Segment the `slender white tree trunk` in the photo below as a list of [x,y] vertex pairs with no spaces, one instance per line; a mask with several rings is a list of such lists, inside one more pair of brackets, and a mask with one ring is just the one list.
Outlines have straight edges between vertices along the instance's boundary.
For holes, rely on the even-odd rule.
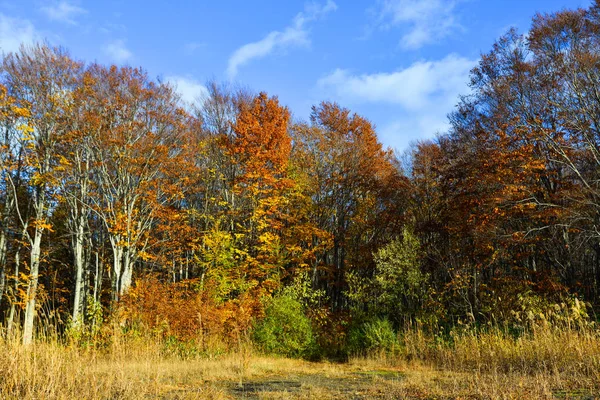
[[7,246],[7,238],[4,229],[0,233],[0,306],[2,302],[5,289],[6,279],[6,274],[5,270],[6,266]]
[[4,267],[3,266],[0,270],[0,306],[2,303],[2,301],[5,289],[6,281],[6,275]]
[[121,287],[121,276],[123,256],[123,247],[118,244],[118,238],[111,238],[111,244],[113,248],[113,297],[115,301],[118,301],[121,293],[120,291]]
[[5,270],[6,266],[7,252],[7,235],[6,228],[4,225],[0,231],[0,304],[1,306],[5,288],[6,276]]
[[41,249],[42,229],[36,228],[31,246],[30,257],[30,274],[27,292],[26,306],[23,333],[23,344],[28,345],[32,343],[33,339],[35,310],[36,304],[36,298],[38,286]]
[[74,259],[76,272],[75,275],[75,285],[74,302],[72,318],[74,324],[78,324],[85,300],[84,283],[85,259],[84,249],[85,235],[85,215],[80,215],[76,224],[76,229],[74,241]]
[[98,252],[96,250],[95,255],[95,270],[94,283],[93,298],[95,302],[99,301],[100,294],[101,290],[102,280],[102,273],[103,271],[102,264],[100,261]]

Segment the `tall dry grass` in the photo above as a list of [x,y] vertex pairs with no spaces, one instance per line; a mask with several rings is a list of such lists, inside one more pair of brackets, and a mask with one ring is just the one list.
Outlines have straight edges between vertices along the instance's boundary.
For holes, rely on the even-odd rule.
[[600,383],[600,333],[594,329],[559,329],[549,326],[539,326],[531,331],[517,335],[505,329],[493,327],[478,331],[470,330],[459,332],[451,332],[449,338],[441,339],[417,329],[406,331],[401,336],[401,358],[408,360],[417,360],[441,369],[448,369],[456,371],[486,373],[516,373],[528,375],[543,374],[566,374],[574,378],[595,379]]
[[399,355],[405,359],[416,359],[441,368],[459,371],[517,373],[530,375],[539,374],[567,374],[600,381],[600,331],[596,323],[592,321],[579,309],[579,302],[569,309],[535,315],[530,314],[521,319],[523,323],[518,330],[513,326],[488,325],[479,327],[457,327],[445,335],[428,334],[423,328],[407,329],[399,335],[401,351]]
[[0,340],[0,398],[7,399],[24,399],[115,398],[142,398],[144,390],[139,390],[133,386],[133,381],[123,374],[116,362],[113,368],[105,368],[104,362],[100,361],[97,354],[85,352],[55,343],[40,342],[30,346],[22,346],[20,343]]
[[[264,356],[257,353],[247,341],[240,341],[238,348],[223,351],[190,353],[173,352],[160,336],[127,334],[118,324],[105,328],[101,342],[90,346],[65,341],[56,335],[49,335],[26,347],[21,345],[16,331],[8,337],[0,335],[0,399],[105,399],[192,398],[223,399],[232,397],[231,388],[250,382],[275,377],[320,376],[297,392],[297,398],[335,398],[345,383],[357,382],[357,372],[390,369],[402,374],[404,378],[388,381],[376,374],[372,381],[362,383],[360,389],[375,396],[379,393],[392,398],[468,397],[473,398],[588,398],[600,395],[600,333],[596,324],[586,319],[543,317],[530,318],[518,332],[504,326],[458,327],[442,335],[417,327],[409,328],[399,333],[398,346],[393,353],[381,352],[368,358],[354,359],[345,364],[317,363]],[[275,394],[263,393],[261,398],[277,398]],[[336,383],[329,388],[328,381]],[[280,398],[288,398],[284,392]]]

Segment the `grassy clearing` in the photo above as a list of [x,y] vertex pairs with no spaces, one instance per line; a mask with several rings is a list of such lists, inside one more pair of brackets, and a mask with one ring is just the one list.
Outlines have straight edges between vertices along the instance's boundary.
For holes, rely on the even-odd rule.
[[527,334],[516,337],[497,329],[476,333],[471,330],[452,334],[449,341],[429,336],[420,330],[409,330],[400,335],[398,349],[393,353],[382,352],[368,357],[355,358],[345,363],[318,362],[262,356],[245,345],[230,353],[212,357],[198,357],[186,359],[165,355],[163,343],[143,339],[128,339],[115,335],[110,343],[101,349],[88,349],[60,344],[55,340],[40,341],[29,347],[24,347],[15,340],[0,340],[0,398],[7,399],[146,399],[150,398],[177,399],[205,398],[210,399],[253,398],[265,399],[400,398],[429,399],[439,398],[512,399],[531,398],[588,399],[600,396],[600,335],[592,328],[558,329],[540,326]]

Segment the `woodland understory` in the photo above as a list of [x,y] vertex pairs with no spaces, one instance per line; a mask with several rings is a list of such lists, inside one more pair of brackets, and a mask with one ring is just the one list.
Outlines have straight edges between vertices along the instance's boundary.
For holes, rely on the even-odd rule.
[[[333,102],[314,105],[308,121],[295,120],[277,97],[211,81],[206,96],[186,105],[171,85],[151,78],[142,68],[103,65],[74,60],[66,50],[41,43],[2,56],[0,68],[0,398],[70,398],[83,386],[90,398],[195,398],[261,397],[268,398],[398,398],[591,398],[600,394],[600,332],[596,313],[600,310],[600,1],[590,7],[535,16],[527,34],[508,30],[470,73],[470,87],[449,116],[450,129],[399,154],[382,146],[370,121]],[[264,384],[286,374],[297,377],[280,386]]]

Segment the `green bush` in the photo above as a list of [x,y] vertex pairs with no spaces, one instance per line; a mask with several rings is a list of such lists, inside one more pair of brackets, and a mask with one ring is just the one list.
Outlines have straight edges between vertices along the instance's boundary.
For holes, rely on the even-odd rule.
[[72,343],[84,347],[90,347],[102,345],[102,329],[104,321],[103,311],[101,303],[99,301],[95,301],[92,297],[88,297],[87,302],[86,312],[80,314],[79,319],[76,321],[71,320],[67,326],[66,335],[67,339]]
[[292,357],[305,357],[310,356],[315,344],[315,342],[310,320],[305,316],[302,304],[290,295],[282,295],[273,298],[266,309],[266,314],[265,318],[258,322],[253,331],[253,341],[257,345],[265,352]]
[[348,350],[350,354],[361,355],[387,353],[393,353],[398,347],[397,335],[388,319],[384,318],[380,318],[358,324],[351,328],[348,334]]

